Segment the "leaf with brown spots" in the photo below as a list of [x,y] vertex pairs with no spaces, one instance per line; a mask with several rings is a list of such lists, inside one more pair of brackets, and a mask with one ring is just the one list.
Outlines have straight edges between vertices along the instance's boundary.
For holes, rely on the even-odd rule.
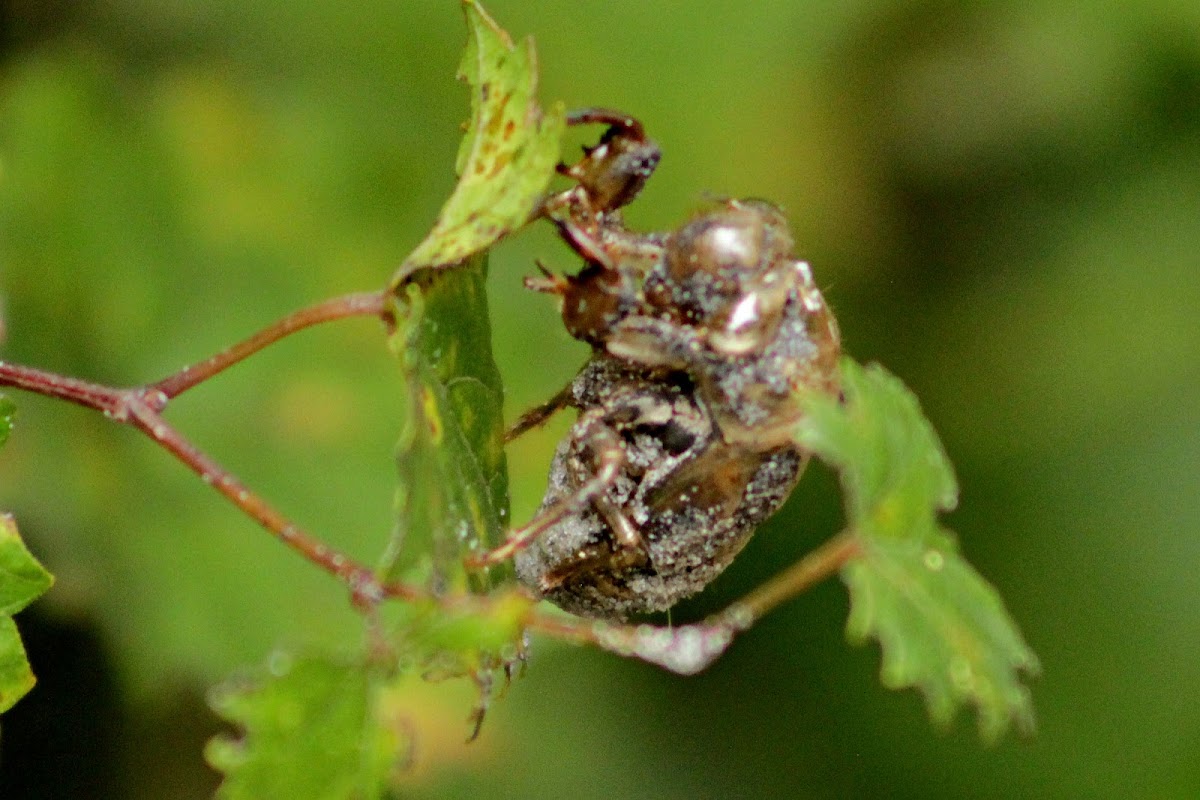
[[417,269],[452,266],[493,245],[500,238],[527,223],[555,172],[565,120],[561,102],[543,111],[536,101],[537,69],[533,39],[527,39],[517,46],[476,2],[463,0],[470,35],[458,76],[472,86],[471,120],[461,144],[456,167],[460,182],[442,209],[432,230],[395,272],[391,285],[395,292]]

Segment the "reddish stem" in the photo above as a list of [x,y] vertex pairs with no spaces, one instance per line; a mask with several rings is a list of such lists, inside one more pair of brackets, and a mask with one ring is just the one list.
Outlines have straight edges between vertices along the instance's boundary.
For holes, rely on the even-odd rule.
[[618,624],[552,615],[532,611],[525,621],[529,630],[563,640],[595,645],[625,656],[635,657],[681,674],[693,674],[706,668],[728,649],[735,637],[772,609],[840,570],[848,561],[861,553],[861,545],[853,533],[845,532],[832,538],[759,588],[721,611],[693,624],[667,628],[645,625]]
[[355,316],[372,316],[388,318],[385,292],[364,292],[338,297],[292,313],[227,349],[154,383],[151,387],[162,392],[167,399],[173,398],[264,348],[302,329],[322,323]]
[[169,400],[269,345],[312,325],[353,316],[377,316],[387,320],[386,294],[378,292],[342,296],[293,313],[230,348],[149,386],[124,389],[106,386],[33,368],[0,361],[0,386],[10,386],[95,409],[114,421],[132,425],[155,441],[272,534],[314,564],[347,584],[357,605],[370,609],[385,597],[416,598],[426,595],[422,590],[402,584],[381,584],[373,571],[333,548],[289,521],[230,472],[182,436],[160,414]]
[[127,414],[124,410],[125,399],[121,391],[102,385],[33,368],[0,361],[0,385],[22,389],[101,411],[109,417],[123,422]]

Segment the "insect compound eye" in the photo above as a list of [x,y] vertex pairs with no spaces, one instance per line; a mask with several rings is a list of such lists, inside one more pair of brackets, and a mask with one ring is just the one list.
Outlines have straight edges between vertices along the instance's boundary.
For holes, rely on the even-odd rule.
[[727,279],[729,284],[740,284],[772,268],[780,259],[788,257],[793,245],[785,220],[777,209],[763,201],[732,201],[717,210],[704,214],[686,225],[672,237],[667,254],[667,268],[672,279],[682,281],[701,275]]

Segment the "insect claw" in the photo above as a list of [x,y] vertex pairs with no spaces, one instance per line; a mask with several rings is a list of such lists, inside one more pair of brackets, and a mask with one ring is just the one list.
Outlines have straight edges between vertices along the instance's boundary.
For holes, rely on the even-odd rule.
[[551,272],[540,259],[535,259],[535,265],[542,274],[542,278],[528,276],[524,278],[524,287],[530,290],[542,293],[561,295],[566,293],[570,284],[566,279]]

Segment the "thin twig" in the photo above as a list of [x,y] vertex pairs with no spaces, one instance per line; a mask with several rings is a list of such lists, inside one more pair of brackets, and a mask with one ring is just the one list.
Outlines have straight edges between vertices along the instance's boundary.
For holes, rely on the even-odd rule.
[[725,616],[738,621],[748,620],[751,624],[782,603],[794,597],[838,571],[850,560],[861,553],[860,539],[847,531],[833,537],[795,563],[760,586],[716,616]]
[[0,361],[0,386],[9,386],[84,406],[102,412],[107,416],[115,418],[120,416],[120,409],[124,400],[121,391],[102,385],[26,366]]
[[693,674],[707,667],[727,650],[737,634],[747,629],[767,612],[835,573],[861,552],[859,541],[849,532],[844,532],[829,540],[759,588],[724,609],[695,624],[667,628],[650,625],[617,624],[548,614],[532,610],[526,620],[528,630],[558,639],[581,644],[592,644],[622,655],[636,657],[681,674]]
[[109,418],[142,431],[273,535],[315,565],[341,580],[350,589],[355,605],[370,609],[386,597],[413,599],[426,596],[422,590],[399,583],[382,584],[373,571],[289,521],[226,469],[182,436],[160,413],[171,399],[269,345],[312,325],[354,316],[376,315],[386,321],[386,295],[378,292],[344,296],[292,313],[247,339],[199,363],[148,386],[122,389],[85,381],[26,366],[0,362],[0,385],[13,387],[98,410]]
[[294,312],[225,350],[150,385],[162,392],[167,399],[173,398],[273,343],[310,326],[355,316],[371,316],[387,318],[386,292],[364,292],[334,298]]

